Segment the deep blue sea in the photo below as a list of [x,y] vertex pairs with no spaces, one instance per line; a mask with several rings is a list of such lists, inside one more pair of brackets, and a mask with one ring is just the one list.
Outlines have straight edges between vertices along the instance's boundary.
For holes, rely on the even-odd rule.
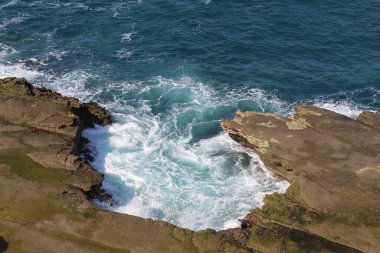
[[31,83],[88,101],[95,101],[106,107],[113,115],[115,123],[112,127],[98,127],[85,133],[95,154],[94,166],[107,176],[103,186],[112,193],[119,204],[113,207],[98,203],[111,210],[157,219],[162,219],[183,227],[198,230],[206,228],[222,229],[240,225],[238,220],[251,209],[263,205],[263,195],[276,191],[284,192],[289,184],[275,178],[265,167],[255,153],[236,144],[220,129],[219,120],[232,118],[236,109],[260,111],[291,115],[293,106],[299,103],[310,103],[356,118],[363,109],[380,111],[380,0],[317,1],[309,0],[237,1],[215,0],[104,0],[0,0],[0,78],[11,76],[26,77]]

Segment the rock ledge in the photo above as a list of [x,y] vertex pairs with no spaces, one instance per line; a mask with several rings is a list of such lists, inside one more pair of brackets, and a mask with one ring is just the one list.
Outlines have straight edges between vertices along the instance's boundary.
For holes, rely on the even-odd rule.
[[[257,231],[270,231],[274,233],[273,228],[277,227],[279,231],[287,230],[300,231],[325,239],[333,243],[346,246],[354,250],[366,252],[377,252],[380,241],[380,115],[372,112],[363,112],[357,120],[320,108],[309,105],[296,106],[294,116],[290,118],[268,113],[247,112],[237,111],[234,119],[221,122],[222,127],[233,139],[245,146],[253,148],[259,155],[267,167],[274,173],[288,180],[291,184],[285,194],[274,194],[266,197],[264,208],[254,210],[243,220],[243,225]],[[255,248],[259,250],[261,242],[257,239]]]
[[[0,113],[0,118],[3,122],[3,129],[7,124],[7,130],[3,132],[22,134],[23,142],[29,143],[24,147],[30,149],[29,156],[35,161],[48,167],[70,170],[76,178],[72,185],[83,191],[88,197],[111,201],[111,197],[102,190],[101,185],[104,177],[93,168],[89,162],[92,158],[89,152],[85,147],[87,140],[82,137],[82,131],[86,128],[93,127],[95,124],[104,126],[112,124],[111,118],[108,114],[106,110],[95,103],[81,103],[78,99],[66,97],[45,88],[40,88],[34,87],[23,78],[12,78],[0,79],[0,98],[1,102]],[[41,131],[50,132],[47,136],[41,133]],[[23,131],[19,131],[21,127]]]
[[83,129],[95,125],[108,125],[112,123],[105,109],[94,103],[81,103],[77,99],[67,97],[43,88],[35,88],[24,79],[19,78],[0,79],[0,243],[6,242],[9,252],[51,252],[53,248],[55,252],[97,253],[110,252],[135,252],[200,253],[205,252],[248,253],[253,251],[241,243],[241,229],[218,234],[212,229],[196,232],[180,228],[163,221],[157,221],[104,210],[94,206],[90,200],[96,199],[113,203],[111,197],[101,189],[103,175],[95,171],[90,164],[92,157],[86,146],[87,140],[81,136]]

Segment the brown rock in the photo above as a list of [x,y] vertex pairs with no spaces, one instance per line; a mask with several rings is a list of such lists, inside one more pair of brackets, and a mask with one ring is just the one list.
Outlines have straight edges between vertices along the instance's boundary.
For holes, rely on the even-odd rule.
[[[63,96],[60,94],[47,89],[34,87],[22,78],[8,78],[4,79],[0,79],[0,117],[8,127],[5,132],[14,132],[13,136],[19,138],[26,145],[34,148],[29,154],[32,159],[47,167],[71,170],[76,177],[72,185],[81,189],[86,193],[96,188],[96,192],[100,192],[99,188],[103,180],[103,176],[94,170],[88,162],[82,160],[79,156],[83,150],[86,140],[81,137],[83,129],[88,127],[92,127],[96,124],[101,125],[108,125],[112,124],[110,116],[104,108],[99,106],[95,103],[88,103],[82,104],[76,99]],[[91,197],[96,198],[96,194],[92,192]],[[20,126],[24,128],[19,131]],[[5,149],[8,147],[4,146],[1,148]]]
[[283,226],[305,230],[330,241],[368,252],[375,252],[380,243],[380,130],[378,126],[380,115],[375,113],[365,112],[357,120],[317,107],[307,105],[296,107],[294,118],[285,117],[268,113],[246,112],[238,111],[234,119],[221,122],[222,127],[233,139],[246,146],[252,147],[271,171],[285,178],[292,183],[285,195],[276,194],[266,198],[263,209],[253,212],[264,221],[281,224]]
[[[65,97],[44,88],[34,88],[23,79],[9,78],[0,80],[0,236],[9,243],[9,252],[121,252],[171,252],[175,253],[200,252],[253,252],[240,247],[237,240],[227,239],[223,235],[212,230],[196,232],[176,227],[166,222],[140,218],[124,214],[109,212],[96,207],[89,201],[94,199],[111,204],[115,204],[110,195],[101,188],[103,176],[92,168],[89,162],[92,158],[85,146],[87,140],[81,136],[83,128],[99,124],[104,125],[111,124],[111,120],[105,109],[94,103],[81,104],[77,99]],[[237,230],[235,238],[242,238]]]

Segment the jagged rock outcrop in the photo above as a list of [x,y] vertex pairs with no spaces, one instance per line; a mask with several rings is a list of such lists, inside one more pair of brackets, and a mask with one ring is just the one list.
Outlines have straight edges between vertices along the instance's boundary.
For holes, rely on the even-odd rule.
[[0,79],[0,199],[0,237],[7,241],[10,252],[64,252],[267,252],[375,252],[380,243],[379,212],[380,116],[376,113],[364,112],[355,120],[313,106],[298,106],[293,119],[271,114],[238,111],[234,120],[221,122],[223,127],[237,142],[255,149],[270,170],[292,183],[285,194],[273,194],[266,197],[264,208],[252,210],[242,221],[242,227],[218,232],[211,230],[196,232],[179,228],[162,221],[154,221],[128,215],[104,211],[94,206],[89,200],[110,201],[110,197],[100,188],[104,177],[92,168],[90,162],[92,158],[85,146],[87,140],[81,137],[82,130],[95,124],[110,125],[111,120],[105,109],[94,103],[82,103],[74,98],[65,97],[44,88],[35,88],[24,79],[16,78]]
[[51,132],[63,135],[75,139],[79,139],[80,135],[84,128],[91,127],[95,124],[102,125],[109,125],[112,123],[110,118],[105,109],[93,102],[87,103],[81,103],[78,99],[63,96],[60,94],[47,89],[34,87],[22,78],[6,78],[0,80],[0,93],[2,97],[2,106],[0,109],[0,117],[10,121],[13,123]]
[[85,146],[87,140],[81,137],[82,130],[95,124],[104,125],[111,124],[111,120],[105,109],[94,103],[81,103],[77,99],[67,97],[43,88],[35,88],[24,79],[16,78],[0,79],[0,238],[6,242],[9,252],[75,252],[79,253],[128,252],[166,252],[170,253],[191,252],[197,253],[208,252],[245,253],[253,251],[225,234],[209,230],[196,232],[176,227],[166,222],[140,218],[129,215],[106,211],[96,207],[90,200],[113,201],[102,189],[103,176],[90,166],[91,156]]
[[[237,111],[234,119],[221,122],[223,129],[236,141],[255,150],[269,169],[277,175],[288,180],[291,184],[286,193],[266,196],[264,208],[253,210],[243,221],[242,225],[253,231],[252,240],[248,243],[252,248],[266,252],[273,252],[296,245],[287,245],[296,231],[299,237],[306,235],[313,236],[315,242],[323,238],[335,245],[347,246],[347,252],[377,252],[380,242],[380,115],[372,112],[363,112],[357,120],[314,106],[305,105],[296,107],[293,118],[267,113],[247,112]],[[272,240],[272,247],[265,247],[265,238]]]
[[[87,160],[79,157],[86,152],[84,145],[87,141],[81,136],[84,128],[91,127],[95,124],[102,125],[108,125],[112,124],[111,119],[106,110],[95,103],[81,103],[78,99],[66,97],[45,88],[40,88],[34,87],[22,78],[6,78],[0,80],[0,99],[1,103],[0,112],[0,118],[3,122],[3,128],[7,125],[8,130],[3,132],[19,134],[25,146],[34,147],[28,154],[34,161],[49,167],[66,169],[71,170],[73,175],[76,175],[72,184],[86,192],[93,197],[99,197],[104,199],[106,193],[101,190],[101,184],[103,180],[103,176],[94,170]],[[21,127],[23,131],[19,131]],[[47,132],[51,134],[43,133]]]

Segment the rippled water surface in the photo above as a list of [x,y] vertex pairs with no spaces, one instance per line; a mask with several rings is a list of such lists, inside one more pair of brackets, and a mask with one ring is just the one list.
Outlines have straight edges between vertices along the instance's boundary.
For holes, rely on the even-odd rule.
[[103,186],[113,194],[120,205],[110,208],[116,211],[168,221],[180,226],[197,230],[207,228],[222,229],[239,225],[237,219],[243,217],[250,209],[261,206],[264,195],[276,191],[284,192],[288,184],[275,179],[265,168],[255,153],[239,146],[222,133],[218,121],[232,117],[236,109],[272,112],[286,115],[291,114],[295,103],[309,103],[337,111],[355,118],[364,109],[379,111],[380,107],[380,1],[250,1],[182,0],[160,1],[156,0],[66,1],[0,0],[0,77],[16,76],[25,77],[31,82],[86,101],[93,100],[103,105],[114,114],[115,123],[112,127],[87,130],[85,134],[96,155],[94,166],[107,175]]

